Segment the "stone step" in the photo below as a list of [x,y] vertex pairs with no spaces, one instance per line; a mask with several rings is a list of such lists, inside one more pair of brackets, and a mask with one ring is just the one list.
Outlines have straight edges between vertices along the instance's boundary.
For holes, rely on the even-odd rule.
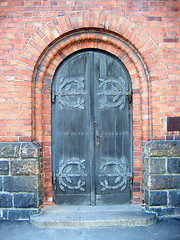
[[143,210],[141,206],[137,205],[131,205],[109,206],[69,206],[55,205],[53,206],[47,206],[43,209],[41,214],[37,215],[31,216],[30,220],[32,224],[43,227],[58,227],[65,228],[69,227],[71,228],[90,227],[113,226],[143,226],[151,224],[156,221],[156,214],[152,213],[148,213]]

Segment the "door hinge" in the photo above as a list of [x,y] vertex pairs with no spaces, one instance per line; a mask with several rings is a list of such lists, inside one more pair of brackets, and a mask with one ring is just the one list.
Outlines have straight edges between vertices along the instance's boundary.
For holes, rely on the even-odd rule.
[[129,183],[132,184],[133,184],[133,180],[134,176],[133,174],[129,176]]
[[130,193],[131,197],[130,200],[131,198],[130,202],[133,203],[133,195],[132,197],[133,193],[133,182],[134,174],[132,173],[129,177]]
[[132,90],[130,90],[126,92],[125,95],[126,96],[128,97],[129,104],[130,103],[132,102]]
[[53,173],[53,180],[52,178],[53,182],[53,188],[55,191],[57,187],[56,184],[57,178],[56,177],[56,173]]
[[51,99],[52,103],[55,103],[55,99],[57,95],[55,91],[52,91],[51,95]]

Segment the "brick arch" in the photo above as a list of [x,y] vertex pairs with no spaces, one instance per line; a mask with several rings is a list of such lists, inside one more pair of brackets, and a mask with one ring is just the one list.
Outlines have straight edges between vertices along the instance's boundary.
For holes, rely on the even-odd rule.
[[[79,11],[65,15],[47,23],[32,36],[22,54],[17,67],[16,78],[18,80],[22,80],[32,82],[32,88],[34,88],[32,80],[46,72],[49,60],[52,62],[54,49],[53,47],[58,42],[62,43],[58,46],[62,48],[71,44],[75,43],[73,50],[75,52],[80,45],[78,41],[79,36],[74,37],[73,34],[86,29],[90,29],[95,32],[101,32],[103,35],[94,43],[93,47],[98,47],[97,42],[101,41],[101,44],[105,45],[107,40],[109,47],[115,46],[124,51],[130,59],[139,58],[139,67],[140,65],[145,73],[147,86],[150,82],[149,79],[157,81],[167,73],[164,61],[156,45],[146,32],[138,26],[124,17],[113,14],[103,11],[85,11],[77,12]],[[92,39],[92,34],[87,34],[86,41]],[[62,55],[66,56],[65,47],[60,56],[63,59]],[[44,59],[46,55],[45,63],[42,68],[41,64]],[[33,126],[32,124],[31,135],[33,135]],[[83,42],[83,34],[82,36],[81,42]],[[142,81],[144,86],[145,82],[143,79]],[[141,75],[142,70],[138,72]],[[72,51],[69,46],[68,50]],[[49,52],[52,48],[52,53]]]
[[[34,75],[35,84],[40,83],[45,83],[43,79],[50,79],[46,81],[48,82],[52,81],[55,71],[58,66],[66,57],[75,52],[79,50],[89,48],[93,48],[103,50],[108,52],[114,55],[120,59],[124,64],[128,70],[130,74],[132,80],[133,88],[136,92],[136,89],[141,89],[142,92],[147,94],[146,99],[148,99],[148,83],[149,75],[147,71],[146,65],[133,48],[121,39],[107,33],[103,33],[97,29],[93,29],[92,32],[88,29],[89,30],[82,30],[77,33],[71,34],[72,33],[67,34],[61,41],[61,39],[55,43],[48,50],[42,57],[37,65],[36,71]],[[40,136],[42,134],[34,134]],[[39,88],[43,88],[42,86]]]
[[[144,30],[137,25],[131,22],[124,17],[113,14],[107,12],[95,11],[82,11],[69,14],[58,18],[44,25],[37,33],[32,36],[22,54],[18,65],[18,69],[17,73],[22,75],[22,71],[19,69],[24,69],[24,75],[29,76],[32,68],[36,68],[37,63],[40,62],[42,57],[48,50],[52,46],[61,39],[66,38],[66,36],[81,30],[82,29],[98,29],[104,33],[113,34],[122,40],[127,44],[132,47],[137,54],[141,57],[142,61],[146,64],[151,75],[153,76],[159,72],[155,71],[162,66],[163,60],[159,51],[157,47],[153,41]],[[157,69],[153,68],[153,66],[155,63],[159,66]],[[71,37],[69,41],[74,41]],[[108,40],[110,41],[110,36]]]
[[152,133],[151,120],[151,112],[150,93],[149,89],[151,80],[159,78],[164,74],[165,64],[155,44],[145,31],[135,24],[123,17],[106,12],[94,11],[85,11],[74,13],[60,17],[44,25],[29,41],[19,61],[16,78],[31,82],[32,94],[33,121],[31,132],[32,140],[42,143],[44,158],[43,181],[45,201],[51,201],[52,195],[51,160],[51,100],[51,84],[54,73],[57,67],[66,57],[75,52],[82,49],[93,48],[108,52],[119,58],[124,64],[128,70],[131,77],[133,92],[133,126],[134,148],[134,171],[135,171],[133,201],[139,203],[143,197],[142,191],[143,187],[142,181],[143,171],[143,165],[142,156],[144,143],[151,138]]
[[[51,156],[48,154],[51,152],[49,143],[50,144],[51,131],[49,134],[44,134],[47,127],[44,123],[47,117],[47,113],[50,113],[51,91],[51,84],[55,71],[58,66],[66,57],[75,52],[82,49],[93,48],[105,51],[110,53],[114,55],[120,59],[124,64],[127,68],[131,77],[132,83],[132,87],[134,92],[133,97],[134,106],[133,109],[134,122],[135,124],[133,133],[134,139],[134,159],[138,163],[134,165],[136,172],[141,172],[141,168],[140,159],[142,154],[138,154],[143,152],[143,141],[145,142],[149,137],[150,132],[149,117],[149,110],[147,101],[148,97],[148,93],[147,78],[146,71],[140,60],[133,50],[131,49],[123,43],[119,42],[117,43],[118,47],[114,43],[108,43],[107,38],[110,36],[103,35],[96,32],[93,40],[93,36],[89,37],[89,33],[82,32],[73,37],[77,37],[78,41],[70,42],[67,39],[67,45],[65,38],[62,45],[61,41],[57,43],[49,53],[45,57],[38,69],[37,69],[35,82],[36,90],[38,89],[38,96],[42,88],[46,92],[42,93],[41,98],[43,104],[38,104],[36,105],[34,114],[35,118],[35,140],[39,142],[43,142],[46,146],[44,146],[44,156],[51,161]],[[142,131],[141,122],[146,126],[146,131]],[[139,196],[136,192],[134,199],[139,199]],[[144,94],[144,99],[140,98],[142,93]],[[136,117],[140,119],[140,122],[136,121]],[[139,179],[137,177],[137,182],[134,184],[138,184]],[[42,109],[40,114],[37,113],[40,112],[41,105]],[[50,131],[50,121],[49,124],[49,129]],[[40,116],[36,119],[37,115]]]

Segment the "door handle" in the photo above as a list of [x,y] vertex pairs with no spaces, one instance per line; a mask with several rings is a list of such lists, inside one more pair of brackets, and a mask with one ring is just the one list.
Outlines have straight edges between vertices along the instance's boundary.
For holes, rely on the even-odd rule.
[[[98,129],[96,129],[96,145],[98,149],[99,144],[99,140],[100,138],[104,140],[107,140],[107,138],[100,136],[99,133]],[[95,127],[97,124],[97,123],[95,120],[94,123]]]
[[97,135],[96,134],[96,139],[102,138],[103,140],[107,140],[107,138]]
[[104,140],[106,140],[108,139],[97,134],[96,135],[96,145],[97,149],[99,145],[99,140],[100,138]]

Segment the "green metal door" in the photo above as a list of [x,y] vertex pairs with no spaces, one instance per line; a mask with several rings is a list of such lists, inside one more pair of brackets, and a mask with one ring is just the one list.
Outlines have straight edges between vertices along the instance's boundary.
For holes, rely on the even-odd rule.
[[56,71],[52,85],[52,143],[54,196],[55,202],[65,204],[89,204],[93,205],[116,204],[121,204],[130,203],[131,197],[132,155],[131,91],[131,87],[129,75],[121,61],[104,52],[91,50],[76,53],[63,62]]

